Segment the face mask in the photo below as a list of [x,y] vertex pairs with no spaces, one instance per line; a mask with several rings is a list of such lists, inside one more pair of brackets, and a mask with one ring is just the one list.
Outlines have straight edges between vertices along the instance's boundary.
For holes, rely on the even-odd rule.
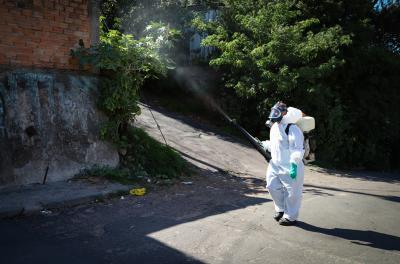
[[287,112],[287,108],[285,104],[281,102],[277,102],[271,109],[271,111],[269,117],[269,121],[274,122],[279,122],[281,121],[283,117],[283,113]]

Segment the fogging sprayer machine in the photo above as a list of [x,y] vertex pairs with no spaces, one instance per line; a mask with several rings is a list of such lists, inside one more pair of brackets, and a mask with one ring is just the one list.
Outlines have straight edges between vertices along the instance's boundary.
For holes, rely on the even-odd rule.
[[[303,162],[306,164],[315,161],[315,151],[316,147],[315,140],[309,132],[315,128],[315,121],[313,117],[305,116],[307,117],[303,117],[296,123],[302,131],[304,136],[304,151]],[[228,115],[217,106],[216,105],[215,109],[231,124],[245,136],[255,148],[266,160],[268,163],[271,159],[271,155],[270,152],[266,151],[261,142],[256,138],[250,135],[245,129],[238,125],[235,119],[231,119]]]

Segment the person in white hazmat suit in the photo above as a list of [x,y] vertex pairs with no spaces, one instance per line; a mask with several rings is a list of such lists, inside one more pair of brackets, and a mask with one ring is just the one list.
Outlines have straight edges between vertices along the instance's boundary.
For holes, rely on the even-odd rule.
[[280,224],[285,226],[294,225],[298,217],[301,203],[304,177],[304,164],[302,159],[304,152],[304,138],[303,133],[299,127],[295,124],[302,116],[302,112],[298,109],[291,107],[287,108],[284,103],[279,102],[272,107],[268,122],[271,127],[270,132],[270,139],[262,142],[263,147],[271,153],[271,159],[268,166],[266,178],[267,182],[267,188],[273,200],[276,214],[272,217]]

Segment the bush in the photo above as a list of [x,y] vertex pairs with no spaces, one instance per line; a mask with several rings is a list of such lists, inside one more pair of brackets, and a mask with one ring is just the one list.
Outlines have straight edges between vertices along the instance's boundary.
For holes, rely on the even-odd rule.
[[122,136],[119,147],[121,152],[123,152],[123,158],[119,167],[115,168],[104,166],[96,166],[84,170],[76,177],[89,177],[87,176],[101,177],[126,184],[139,183],[146,184],[150,182],[164,184],[173,182],[174,179],[178,179],[188,173],[189,171],[186,161],[176,152],[171,148],[162,144],[149,136],[145,131],[139,128],[129,127],[126,135]]
[[150,137],[144,131],[130,126],[136,115],[140,114],[138,103],[139,97],[138,93],[145,80],[165,75],[168,68],[172,67],[172,62],[164,52],[180,33],[160,23],[152,23],[146,27],[144,37],[136,40],[131,34],[123,34],[115,29],[106,29],[103,17],[101,17],[101,26],[100,42],[89,48],[82,47],[72,51],[72,56],[79,58],[81,65],[89,64],[100,70],[101,76],[101,84],[99,100],[98,104],[108,117],[108,121],[103,127],[101,133],[102,138],[112,141],[119,149],[122,157],[121,168],[114,169],[106,167],[96,167],[86,171],[86,174],[96,175],[124,182],[129,182],[146,178],[152,178],[158,181],[180,177],[186,170],[186,165],[184,161],[174,150],[161,144]]
[[[100,91],[99,106],[109,118],[109,122],[103,127],[102,134],[103,138],[118,142],[122,133],[126,131],[129,122],[133,120],[136,115],[140,114],[140,109],[138,105],[139,98],[138,93],[145,80],[149,78],[157,78],[166,74],[168,68],[172,67],[172,61],[165,55],[161,51],[172,45],[173,39],[178,35],[177,31],[169,28],[159,23],[152,23],[146,27],[146,33],[143,38],[135,39],[131,34],[123,34],[117,30],[106,30],[102,26],[100,37],[100,42],[90,48],[82,47],[71,51],[73,56],[79,59],[81,65],[90,65],[100,70],[101,76],[101,86]],[[102,23],[105,18],[101,18]]]
[[125,146],[126,154],[124,155],[123,166],[128,168],[136,175],[145,177],[149,177],[157,181],[161,181],[171,179],[178,178],[188,172],[186,161],[176,152],[171,148],[162,144],[149,136],[146,132],[139,128],[129,127],[127,135],[122,139],[126,142]]

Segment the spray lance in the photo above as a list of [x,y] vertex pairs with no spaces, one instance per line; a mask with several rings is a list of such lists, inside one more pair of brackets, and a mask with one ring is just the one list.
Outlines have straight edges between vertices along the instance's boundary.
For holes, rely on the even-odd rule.
[[181,85],[190,89],[193,93],[195,95],[200,99],[209,105],[219,113],[232,125],[244,135],[256,149],[266,160],[268,162],[270,161],[271,157],[270,153],[265,150],[260,141],[249,134],[245,129],[238,125],[235,119],[231,119],[216,103],[205,91],[202,86],[198,81],[196,76],[207,74],[200,71],[194,74],[186,69],[181,67],[176,69],[176,76],[177,80],[181,82]]
[[231,119],[223,110],[218,107],[214,107],[214,109],[218,111],[226,120],[244,135],[256,149],[266,160],[268,162],[269,162],[271,158],[271,154],[265,150],[260,141],[247,132],[244,128],[237,124],[236,120],[235,119]]
[[198,96],[202,99],[209,104],[219,113],[232,125],[244,135],[247,139],[253,146],[266,160],[268,163],[271,159],[271,154],[265,150],[260,141],[249,133],[242,127],[238,124],[237,123],[235,119],[231,119],[215,102],[212,98],[207,95],[203,93],[197,93]]

